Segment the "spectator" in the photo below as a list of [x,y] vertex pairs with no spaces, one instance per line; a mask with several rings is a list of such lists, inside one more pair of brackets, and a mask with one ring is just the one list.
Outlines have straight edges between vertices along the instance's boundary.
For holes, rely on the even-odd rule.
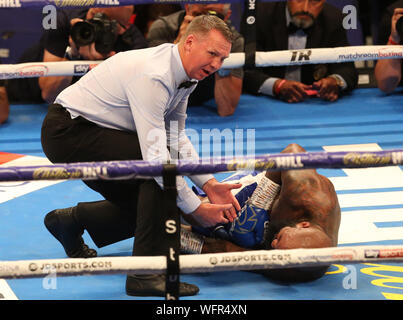
[[[347,36],[342,24],[343,14],[336,8],[329,5],[323,0],[289,0],[285,2],[263,3],[257,4],[257,36],[256,45],[257,51],[297,50],[308,48],[324,48],[348,46]],[[353,63],[339,63],[335,64],[329,64],[280,67],[267,67],[245,71],[244,92],[257,95],[262,94],[282,99],[288,102],[300,102],[307,98],[309,90],[316,90],[318,97],[330,101],[336,101],[342,93],[354,89],[358,81],[358,75]]]
[[[402,59],[388,59],[384,60],[378,60],[375,69],[375,75],[379,89],[386,93],[392,93],[399,85],[403,86],[402,76],[403,66]],[[379,40],[379,45],[396,45],[401,44],[403,40],[396,27],[396,24],[399,19],[403,19],[403,0],[399,0],[389,6],[384,14],[380,23],[380,28],[378,36]],[[401,28],[403,28],[403,24],[402,22]]]
[[139,4],[135,6],[135,18],[134,23],[136,27],[140,30],[145,37],[147,37],[148,32],[153,22],[157,19],[162,16],[166,16],[178,11],[182,10],[181,4],[163,4],[155,3],[153,4]]
[[[43,35],[38,45],[30,48],[24,53],[19,62],[34,62],[39,61],[48,62],[52,62],[72,60],[103,60],[113,55],[117,52],[147,47],[147,43],[144,37],[138,29],[130,22],[134,7],[132,6],[121,6],[123,7],[100,8],[64,10],[57,12],[57,28],[46,30]],[[55,76],[30,79],[15,79],[8,85],[8,90],[13,100],[18,101],[46,102],[51,103],[62,90],[79,79],[79,77],[67,76]],[[117,21],[117,38],[111,51],[102,53],[96,51],[94,43],[87,46],[83,46],[78,49],[71,38],[71,30],[73,25],[78,22],[85,19],[90,20],[97,14],[104,14],[106,19]]]

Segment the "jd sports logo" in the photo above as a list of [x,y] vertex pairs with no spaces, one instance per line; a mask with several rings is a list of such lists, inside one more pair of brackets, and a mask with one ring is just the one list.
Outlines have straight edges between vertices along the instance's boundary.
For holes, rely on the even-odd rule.
[[293,51],[292,53],[291,62],[300,61],[304,61],[302,60],[309,61],[310,61],[310,57],[312,53],[312,50],[309,50],[305,51]]

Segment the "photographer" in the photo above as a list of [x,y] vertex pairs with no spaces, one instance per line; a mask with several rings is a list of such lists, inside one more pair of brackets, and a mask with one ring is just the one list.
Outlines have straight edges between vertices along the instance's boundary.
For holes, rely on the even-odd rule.
[[[140,31],[135,26],[130,23],[130,19],[133,13],[133,6],[121,6],[123,7],[103,8],[92,8],[88,10],[69,10],[58,12],[57,21],[57,29],[45,31],[44,38],[43,62],[49,62],[72,60],[103,60],[113,55],[118,52],[147,47],[147,43]],[[79,46],[73,41],[71,31],[72,33],[74,25],[85,20],[90,21],[94,18],[104,25],[104,31],[99,31],[101,39],[99,43],[105,43],[107,37],[111,37],[112,29],[116,34],[116,38],[113,45],[109,48],[103,48],[95,41],[88,45]],[[42,97],[47,102],[53,102],[56,96],[64,89],[77,80],[70,76],[58,76],[56,77],[45,77],[39,78],[39,85]],[[109,27],[112,22],[115,29]]]
[[[243,52],[244,48],[244,39],[231,23],[230,20],[231,13],[230,4],[186,4],[185,9],[163,17],[158,18],[150,27],[147,37],[150,46],[154,47],[164,43],[178,43],[192,20],[197,16],[204,14],[212,14],[217,16],[227,23],[234,35],[234,39],[231,52]],[[243,72],[242,68],[228,70],[221,70],[213,74],[208,75],[207,78],[200,82],[195,90],[189,98],[189,106],[199,106],[214,97],[217,107],[217,113],[221,116],[229,116],[234,113],[238,104],[242,90]]]
[[[399,0],[388,7],[384,15],[380,24],[378,43],[380,45],[398,45],[403,43],[403,0]],[[379,89],[386,93],[390,93],[394,91],[398,85],[403,86],[402,75],[403,68],[402,59],[387,59],[385,60],[378,60],[375,70],[375,75]]]

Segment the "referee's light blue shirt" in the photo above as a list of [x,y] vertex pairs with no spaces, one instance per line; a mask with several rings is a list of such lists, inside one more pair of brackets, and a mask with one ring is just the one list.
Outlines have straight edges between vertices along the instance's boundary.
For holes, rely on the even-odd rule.
[[[190,80],[185,71],[180,57],[177,45],[167,43],[156,47],[129,51],[119,53],[102,62],[74,84],[70,86],[60,93],[55,102],[65,107],[70,113],[73,118],[81,116],[103,127],[120,130],[136,131],[139,139],[143,160],[148,161],[159,161],[165,164],[168,160],[185,159],[199,160],[198,155],[185,132],[186,113],[188,97],[195,87],[178,89],[178,87],[183,81]],[[187,184],[183,177],[177,177],[178,194],[177,205],[185,213],[190,213],[197,209],[201,202]],[[213,175],[195,175],[189,177],[198,187],[202,187],[204,183],[213,178]],[[179,155],[172,156],[168,150],[168,146],[179,151]],[[154,178],[162,188],[162,177]]]

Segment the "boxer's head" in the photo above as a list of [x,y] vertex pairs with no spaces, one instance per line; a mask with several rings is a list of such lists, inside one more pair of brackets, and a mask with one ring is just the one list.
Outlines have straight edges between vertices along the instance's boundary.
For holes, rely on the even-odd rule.
[[287,3],[288,7],[293,23],[298,27],[305,29],[311,27],[321,12],[326,1],[324,0],[288,0]]
[[274,249],[284,249],[307,248],[319,248],[328,247],[332,246],[332,241],[326,233],[319,226],[307,221],[303,221],[295,224],[290,225],[282,227],[275,235],[274,233],[271,243],[271,247]]
[[[335,246],[331,239],[319,226],[307,221],[293,222],[288,221],[274,224],[270,221],[267,236],[267,245],[272,249],[322,248]],[[325,274],[329,267],[327,264],[326,266],[310,267],[294,267],[290,268],[266,270],[263,274],[275,280],[285,282],[304,282],[316,280]]]

